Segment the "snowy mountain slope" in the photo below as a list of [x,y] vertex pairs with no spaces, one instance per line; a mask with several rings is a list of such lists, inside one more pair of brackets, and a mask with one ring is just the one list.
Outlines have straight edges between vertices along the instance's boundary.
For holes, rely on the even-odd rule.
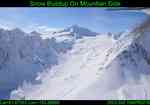
[[[123,52],[118,52],[119,55],[113,60],[112,59],[107,69],[107,70],[101,78],[96,81],[92,83],[87,88],[82,90],[83,91],[77,92],[80,94],[72,95],[77,97],[77,99],[83,99],[86,93],[86,99],[134,99],[146,99],[150,96],[148,88],[150,87],[149,83],[146,81],[149,81],[149,72],[150,67],[149,63],[150,59],[149,52],[149,44],[150,36],[149,38],[150,23],[149,19],[146,21],[134,30],[127,36],[126,36],[128,40],[131,34],[132,39],[133,39],[130,44],[127,45],[127,40],[124,39],[123,41],[126,42],[127,47],[128,45],[127,49],[124,49]],[[118,88],[119,86],[120,83],[120,88],[118,92],[117,88],[116,90],[113,90],[113,86]],[[105,94],[104,96],[100,96],[99,93]],[[108,78],[109,74],[111,74],[111,78]],[[113,91],[109,93],[108,91],[112,90]],[[102,78],[106,78],[104,79],[102,81]],[[123,44],[122,47],[126,44]],[[100,85],[103,83],[103,86]],[[103,89],[102,87],[104,87],[104,91]],[[121,46],[120,49],[122,49]],[[109,88],[108,90],[106,89]],[[117,92],[114,91],[116,91],[117,89]],[[104,93],[101,92],[103,91]],[[94,96],[95,98],[92,97]],[[143,79],[144,77],[144,81]]]
[[[10,30],[8,30],[0,29],[0,58],[1,56],[0,63],[0,75],[1,79],[0,80],[0,84],[4,84],[0,87],[0,98],[4,98],[4,99],[9,97],[10,91],[17,88],[20,85],[24,83],[24,81],[30,82],[33,84],[39,83],[38,79],[35,80],[35,79],[39,73],[48,68],[50,69],[53,65],[57,65],[59,61],[60,60],[58,59],[63,57],[61,56],[69,50],[71,50],[73,45],[76,40],[75,34],[81,35],[81,33],[85,33],[85,35],[94,35],[98,34],[93,32],[88,29],[77,26],[72,26],[68,28],[60,31],[51,32],[41,33],[34,31],[30,33],[26,33],[21,30],[18,28]],[[45,34],[47,34],[48,37],[45,37]],[[76,30],[71,32],[70,30]]]
[[149,79],[149,63],[150,59],[149,52],[149,32],[150,28],[149,19],[128,34],[120,38],[116,41],[114,41],[109,37],[107,35],[103,35],[94,37],[85,37],[82,39],[76,40],[75,44],[71,51],[68,52],[65,58],[65,62],[61,63],[46,72],[41,73],[38,78],[41,80],[41,84],[35,85],[29,84],[25,84],[17,90],[12,91],[11,98],[14,99],[24,98],[25,99],[146,99],[150,96],[148,88],[150,87],[149,83],[147,82]]
[[[30,90],[25,92],[25,95],[27,99],[44,99],[60,99],[62,98],[72,90],[72,89],[77,88],[77,89],[85,86],[88,82],[93,81],[96,77],[98,71],[98,66],[105,57],[107,51],[112,45],[113,47],[113,43],[111,39],[105,35],[100,36],[94,37],[92,38],[86,37],[77,41],[72,50],[68,52],[67,57],[68,57],[66,61],[63,63],[53,68],[52,69],[52,70],[48,72],[46,76],[44,75],[45,78],[41,77],[42,79],[43,84],[40,85],[42,86],[37,86],[38,88],[32,93]],[[95,62],[97,58],[100,61]],[[45,90],[50,91],[50,93],[45,91]],[[82,84],[79,84],[79,82],[82,82]],[[51,73],[54,71],[56,73]],[[43,95],[38,95],[41,94]]]
[[16,88],[23,83],[24,80],[29,81],[34,83],[38,81],[33,80],[37,77],[37,73],[42,71],[48,67],[51,68],[52,65],[56,65],[58,63],[58,59],[60,55],[60,53],[63,53],[70,49],[71,49],[72,43],[70,42],[65,42],[57,43],[55,39],[56,38],[42,40],[38,32],[33,32],[30,34],[28,34],[24,32],[19,29],[7,30],[0,29],[0,77],[1,77],[0,82],[1,86],[0,87],[0,98],[8,98],[9,96],[10,91]]
[[[122,94],[124,97],[124,99],[131,99],[129,98],[136,99],[148,99],[150,96],[149,91],[150,93],[149,88],[150,86],[148,82],[149,81],[150,67],[150,53],[149,44],[150,36],[149,38],[150,28],[150,21],[149,19],[139,27],[136,29],[141,36],[137,39],[133,41],[132,45],[130,45],[130,46],[127,50],[120,54],[116,60],[116,61],[120,62],[120,63],[117,69],[119,69],[126,70],[127,74],[125,75],[130,75],[125,79],[130,82],[119,90],[122,92]],[[130,80],[128,79],[130,76]],[[123,94],[124,93],[126,94],[123,95]],[[136,88],[138,89],[135,89]],[[132,91],[129,91],[130,90]]]
[[[150,25],[150,21],[148,20],[142,24],[134,30],[132,31],[130,35],[134,35],[133,38],[134,39],[130,45],[113,60],[112,60],[107,68],[107,70],[102,77],[101,77],[86,88],[79,92],[78,91],[79,94],[73,96],[76,96],[78,100],[79,99],[85,98],[85,93],[88,99],[136,99],[147,99],[150,97],[149,90],[150,85],[148,83],[150,75],[149,76],[150,70],[150,66],[149,62],[150,58],[149,53],[149,42],[150,38],[149,35]],[[111,78],[108,78],[108,77],[110,73]],[[98,94],[100,94],[100,93],[105,95],[102,96]],[[138,34],[137,36],[135,35]]]

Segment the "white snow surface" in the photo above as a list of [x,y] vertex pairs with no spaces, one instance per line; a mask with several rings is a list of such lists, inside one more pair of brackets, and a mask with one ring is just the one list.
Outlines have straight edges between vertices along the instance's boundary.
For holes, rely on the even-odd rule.
[[[21,87],[17,90],[12,91],[11,95],[11,99],[43,99],[66,100],[70,99],[77,100],[89,100],[116,99],[146,99],[150,97],[149,90],[150,86],[148,82],[150,78],[148,74],[149,74],[149,64],[147,63],[149,59],[149,55],[147,54],[148,50],[148,40],[149,26],[144,31],[144,33],[137,29],[132,32],[128,32],[128,34],[123,36],[116,41],[106,35],[101,35],[93,37],[84,37],[81,39],[76,40],[74,45],[72,49],[66,54],[65,54],[57,66],[53,66],[51,70],[47,69],[47,71],[40,74],[37,78],[41,80],[41,84],[34,85],[26,83]],[[143,46],[147,48],[143,48]],[[138,60],[141,59],[141,61]]]
[[[11,91],[10,99],[43,99],[66,100],[70,99],[77,100],[84,100],[121,99],[146,99],[150,98],[150,92],[149,90],[150,86],[148,81],[150,80],[150,49],[149,44],[150,36],[149,38],[150,28],[150,20],[148,20],[133,30],[125,32],[118,38],[114,40],[108,35],[102,34],[98,34],[89,30],[85,28],[79,27],[76,25],[73,26],[58,32],[53,32],[46,36],[49,36],[41,39],[41,34],[34,32],[27,34],[18,29],[12,30],[11,31],[5,30],[0,30],[0,74],[1,78],[0,83],[6,83],[0,87],[0,91]],[[2,75],[7,74],[8,76]]]
[[[105,62],[103,62],[108,51],[110,47],[112,47],[114,44],[111,39],[107,36],[106,35],[102,35],[100,36],[94,37],[92,38],[86,37],[82,39],[77,40],[77,41],[72,50],[67,53],[65,61],[63,60],[59,65],[52,68],[53,69],[47,72],[49,73],[44,73],[41,78],[42,78],[42,84],[35,86],[34,92],[29,91],[25,89],[25,97],[28,99],[68,99],[68,98],[72,99],[76,98],[72,96],[78,96],[73,94],[77,94],[82,90],[98,79],[99,76],[104,74],[101,72],[100,71],[100,65]],[[14,94],[14,92],[11,93]],[[91,98],[88,96],[87,96],[87,97]]]

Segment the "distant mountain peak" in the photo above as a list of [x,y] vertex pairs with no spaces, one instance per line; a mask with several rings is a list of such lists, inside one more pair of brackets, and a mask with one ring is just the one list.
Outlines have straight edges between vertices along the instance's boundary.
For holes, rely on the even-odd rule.
[[80,26],[76,24],[74,25],[73,25],[63,30],[65,32],[70,32],[72,36],[76,36],[76,38],[81,38],[83,36],[95,36],[99,34],[97,33],[92,31],[86,28]]
[[19,28],[15,28],[10,31],[14,32],[18,32],[25,33]]
[[90,30],[84,27],[82,27],[76,24],[72,25],[66,29],[70,30],[71,29],[76,30],[80,30],[85,29],[90,31]]
[[36,31],[33,31],[29,33],[32,35],[37,35],[35,36],[40,35],[42,35]]
[[77,29],[78,28],[82,28],[78,25],[76,24],[69,27],[70,28]]

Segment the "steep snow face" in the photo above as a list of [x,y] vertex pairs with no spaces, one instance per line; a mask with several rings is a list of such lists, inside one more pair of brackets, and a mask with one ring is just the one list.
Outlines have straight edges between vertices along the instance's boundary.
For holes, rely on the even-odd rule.
[[129,47],[129,48],[121,53],[121,54],[114,60],[119,62],[118,64],[118,68],[116,69],[119,69],[123,71],[127,71],[124,74],[126,78],[125,79],[128,83],[124,85],[124,86],[120,88],[119,93],[121,93],[122,99],[148,99],[150,96],[149,92],[150,94],[149,88],[150,86],[148,82],[150,79],[150,49],[149,45],[150,35],[149,37],[150,29],[150,21],[149,19],[139,27],[136,29],[136,33],[141,34],[140,37],[139,37],[135,40],[133,42]]
[[[17,28],[12,30],[6,30],[0,29],[0,58],[1,56],[0,63],[0,78],[1,76],[0,83],[2,85],[0,88],[0,98],[8,98],[9,96],[10,91],[17,88],[20,85],[24,83],[23,81],[31,82],[33,84],[39,83],[39,79],[35,79],[39,73],[48,68],[49,70],[54,65],[58,64],[58,59],[61,58],[62,54],[66,53],[69,50],[71,50],[73,45],[78,38],[74,35],[76,34],[83,36],[95,36],[97,33],[91,31],[85,28],[82,28],[78,26],[75,25],[61,31],[50,32],[46,31],[46,33],[41,33],[34,31],[28,34],[24,32]],[[7,76],[5,75],[3,74],[7,74]]]
[[0,29],[0,79],[0,98],[8,98],[10,91],[16,88],[23,83],[24,80],[29,81],[33,83],[37,83],[39,81],[35,81],[38,72],[41,72],[47,68],[51,68],[52,65],[56,65],[58,62],[58,58],[60,53],[63,53],[67,51],[65,50],[71,49],[72,43],[68,42],[68,43],[63,42],[59,43],[56,42],[55,38],[49,39],[44,39],[46,40],[41,39],[41,38],[38,33],[34,32],[30,34],[25,33],[23,32],[19,29],[10,30],[6,30]]
[[[106,78],[106,74],[102,72],[104,72],[102,69],[103,65],[105,65],[105,61],[108,53],[110,49],[111,48],[115,46],[115,42],[113,42],[111,38],[106,35],[100,35],[102,36],[90,37],[85,37],[82,39],[77,40],[72,50],[68,52],[66,56],[65,55],[65,60],[58,65],[54,67],[49,71],[45,73],[44,71],[38,78],[41,78],[41,84],[37,85],[32,85],[26,84],[21,88],[17,90],[12,92],[11,97],[12,99],[16,98],[35,99],[95,99],[97,95],[93,95],[97,93],[92,92],[94,93],[90,97],[90,91],[93,92],[91,90],[82,94],[82,92],[85,89],[90,86],[90,84],[102,77],[101,83],[101,87],[98,87],[103,94],[103,89],[105,89],[105,87],[103,83],[106,83],[108,86],[107,90],[110,88],[108,84],[113,85],[115,89],[116,84],[121,83],[122,79],[119,79],[123,77],[119,76],[117,76],[118,72],[111,72],[107,74],[108,75],[114,77],[114,79],[108,78]],[[100,99],[100,96],[96,98]],[[82,95],[78,95],[81,93]]]
[[[128,44],[127,48],[123,50],[114,58],[106,68],[106,77],[108,79],[113,79],[115,83],[116,80],[117,82],[116,86],[111,84],[114,82],[110,82],[103,80],[104,85],[103,86],[105,87],[105,91],[107,87],[111,87],[111,91],[110,92],[104,91],[104,96],[100,96],[96,93],[100,93],[101,91],[101,79],[98,80],[91,84],[90,87],[88,87],[78,95],[81,96],[87,92],[91,90],[91,92],[90,93],[94,95],[96,100],[96,97],[100,97],[100,99],[148,99],[150,96],[149,92],[150,94],[149,88],[150,86],[148,81],[150,80],[150,54],[149,45],[150,35],[149,37],[150,29],[150,20],[148,19],[138,27],[136,28],[131,32],[123,38],[126,43],[128,41],[124,39],[127,38],[132,37],[131,40],[132,38],[131,44]],[[110,78],[107,77],[108,76],[107,74],[111,74]],[[118,82],[117,80],[118,79],[122,82]],[[115,86],[115,88],[114,88],[111,86]],[[94,94],[95,92],[96,94],[96,95]]]
[[[100,68],[101,66],[99,65],[97,66],[102,70],[98,73],[99,75],[97,78],[92,81],[91,82],[89,78],[88,80],[88,84],[83,87],[79,89],[72,90],[69,94],[64,97],[64,99],[148,99],[150,96],[149,92],[150,94],[149,88],[150,86],[148,81],[150,80],[150,50],[149,45],[150,35],[149,37],[150,29],[150,20],[148,19],[138,27],[136,28],[131,32],[118,40],[111,49],[113,49],[106,52],[107,54],[109,57],[104,59],[105,63],[99,63],[107,66],[102,66],[104,68]],[[111,53],[108,54],[111,50]]]

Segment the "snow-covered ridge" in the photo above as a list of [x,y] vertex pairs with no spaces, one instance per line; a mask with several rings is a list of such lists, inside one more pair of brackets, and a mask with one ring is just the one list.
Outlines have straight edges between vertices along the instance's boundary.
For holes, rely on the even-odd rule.
[[63,30],[65,32],[69,32],[73,35],[71,36],[75,36],[77,38],[82,38],[82,36],[95,36],[99,34],[95,32],[93,32],[90,30],[86,28],[81,27],[77,25],[73,25],[69,27],[68,28]]
[[51,68],[52,65],[56,65],[58,63],[58,59],[61,53],[63,53],[70,49],[71,49],[73,43],[71,42],[61,42],[57,43],[55,38],[47,39],[43,39],[41,38],[39,33],[35,32],[30,33],[26,33],[21,30],[17,28],[12,30],[8,30],[0,29],[0,77],[1,77],[0,82],[1,86],[0,87],[0,98],[8,98],[9,95],[8,95],[11,90],[16,88],[23,83],[24,80],[29,81],[35,83],[35,79],[37,75],[37,73],[42,71],[48,68],[46,67]]
[[23,84],[23,80],[24,81],[30,82],[34,84],[39,83],[39,81],[35,80],[38,74],[44,70],[58,64],[59,60],[62,56],[65,53],[72,48],[73,45],[77,38],[73,35],[76,33],[81,33],[87,35],[87,33],[91,33],[92,31],[88,29],[77,26],[73,27],[72,25],[72,29],[76,31],[71,33],[68,29],[70,28],[64,29],[66,31],[56,32],[51,32],[47,34],[48,38],[43,38],[43,33],[38,32],[34,31],[30,33],[23,32],[21,29],[17,28],[10,30],[8,30],[0,29],[0,58],[1,56],[0,63],[0,74],[1,80],[0,78],[0,83],[6,83],[0,87],[0,98],[8,98],[10,91],[17,88],[19,85]]
[[77,39],[81,38],[85,36],[90,36],[88,37],[92,36],[92,37],[100,34],[95,32],[94,32],[86,28],[78,26],[79,25],[73,25],[71,26],[61,30],[55,31],[52,32],[52,31],[45,33],[40,33],[43,35],[40,35],[44,38],[49,38],[53,37],[57,38],[57,39],[62,41],[62,40],[74,38]]

